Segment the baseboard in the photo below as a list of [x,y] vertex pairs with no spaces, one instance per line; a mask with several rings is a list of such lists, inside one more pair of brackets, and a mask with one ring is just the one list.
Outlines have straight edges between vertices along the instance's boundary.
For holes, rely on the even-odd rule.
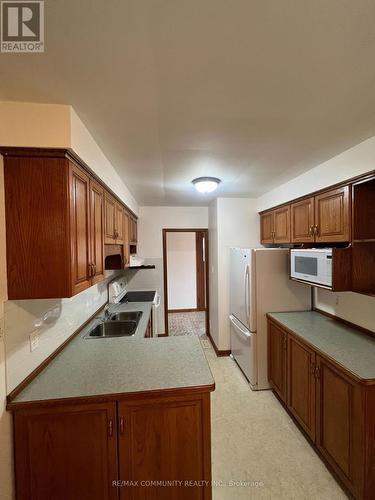
[[231,350],[219,350],[216,345],[210,334],[207,334],[207,335],[210,340],[215,352],[218,357],[223,357],[228,356],[231,354]]

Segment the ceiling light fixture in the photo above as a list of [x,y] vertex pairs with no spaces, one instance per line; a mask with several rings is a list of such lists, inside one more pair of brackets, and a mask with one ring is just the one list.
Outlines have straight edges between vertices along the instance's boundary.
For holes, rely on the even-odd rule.
[[200,177],[193,180],[192,183],[198,192],[203,193],[210,193],[216,190],[221,181],[220,179],[213,177]]

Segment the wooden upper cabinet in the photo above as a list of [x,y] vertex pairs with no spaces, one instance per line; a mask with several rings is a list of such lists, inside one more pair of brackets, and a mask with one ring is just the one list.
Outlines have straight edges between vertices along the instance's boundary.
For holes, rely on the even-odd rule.
[[335,242],[350,241],[351,237],[350,223],[351,219],[350,214],[350,186],[344,186],[344,187],[328,191],[315,197],[315,242]]
[[104,225],[103,220],[104,198],[103,188],[85,169],[80,167],[65,150],[12,150],[4,152],[4,166],[7,254],[7,274],[8,296],[10,300],[23,299],[62,298],[73,296],[100,281],[104,278]]
[[90,500],[118,500],[118,491],[111,482],[118,478],[117,456],[116,402],[113,403],[93,403],[85,405],[79,404],[59,407],[57,411],[54,407],[27,410],[16,412],[14,421],[15,425],[15,446],[17,450],[15,461],[17,476],[16,488],[18,499],[59,500],[75,499]]
[[290,205],[274,210],[274,243],[290,243],[290,237],[291,239],[290,230]]
[[128,266],[130,261],[130,248],[129,244],[130,240],[129,229],[129,217],[128,213],[124,210],[123,217],[123,227],[124,237],[123,256],[124,266]]
[[91,245],[91,255],[90,262],[92,273],[92,280],[94,284],[104,279],[104,188],[98,183],[91,179],[90,182],[90,223]]
[[286,401],[287,365],[287,333],[278,327],[273,322],[268,322],[268,377],[271,385],[283,401]]
[[314,196],[291,204],[291,241],[294,243],[305,243],[314,241]]
[[105,194],[105,198],[104,202],[105,206],[105,244],[116,244],[116,235],[115,231],[116,221],[116,206],[117,204],[114,198],[110,194],[106,192]]
[[115,234],[116,244],[123,245],[124,243],[124,210],[122,206],[118,203],[116,203],[115,212]]
[[288,386],[287,404],[289,409],[300,424],[311,438],[315,440],[315,371],[316,367],[315,360],[315,353],[308,346],[291,335],[288,335],[288,364],[287,368],[288,376],[287,388]]
[[72,289],[73,295],[89,287],[91,283],[92,270],[90,258],[90,247],[91,243],[90,236],[90,207],[89,203],[90,191],[90,178],[79,168],[71,163],[70,166],[70,216],[71,238],[71,259]]
[[264,244],[272,244],[274,241],[274,213],[275,212],[272,211],[261,214],[260,218],[261,230],[261,243]]

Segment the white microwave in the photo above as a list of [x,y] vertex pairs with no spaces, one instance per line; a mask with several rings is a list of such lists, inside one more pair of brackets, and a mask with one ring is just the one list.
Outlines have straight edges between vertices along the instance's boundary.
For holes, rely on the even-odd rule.
[[290,249],[290,274],[291,278],[297,279],[307,283],[320,285],[332,288],[332,248],[323,248],[319,249]]

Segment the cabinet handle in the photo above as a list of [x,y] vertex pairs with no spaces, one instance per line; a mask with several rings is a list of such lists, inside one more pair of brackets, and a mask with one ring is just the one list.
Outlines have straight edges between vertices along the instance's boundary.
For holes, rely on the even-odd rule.
[[314,230],[314,235],[318,235],[319,231],[318,230],[318,226],[316,225],[313,226]]
[[91,263],[89,264],[88,265],[88,273],[89,277],[92,277],[93,275],[93,267]]
[[311,237],[314,233],[314,227],[312,224],[309,229],[309,235],[311,235]]
[[320,366],[318,365],[316,365],[315,370],[315,378],[318,379],[320,378]]
[[287,337],[284,333],[283,340],[283,349],[286,350],[287,350]]
[[112,437],[113,435],[113,419],[111,416],[108,421],[108,433],[109,437]]
[[123,434],[124,433],[125,423],[124,418],[122,415],[120,418],[120,434]]
[[97,275],[96,274],[96,264],[93,264],[93,276]]
[[315,376],[316,366],[314,362],[311,362],[311,373],[314,377]]

